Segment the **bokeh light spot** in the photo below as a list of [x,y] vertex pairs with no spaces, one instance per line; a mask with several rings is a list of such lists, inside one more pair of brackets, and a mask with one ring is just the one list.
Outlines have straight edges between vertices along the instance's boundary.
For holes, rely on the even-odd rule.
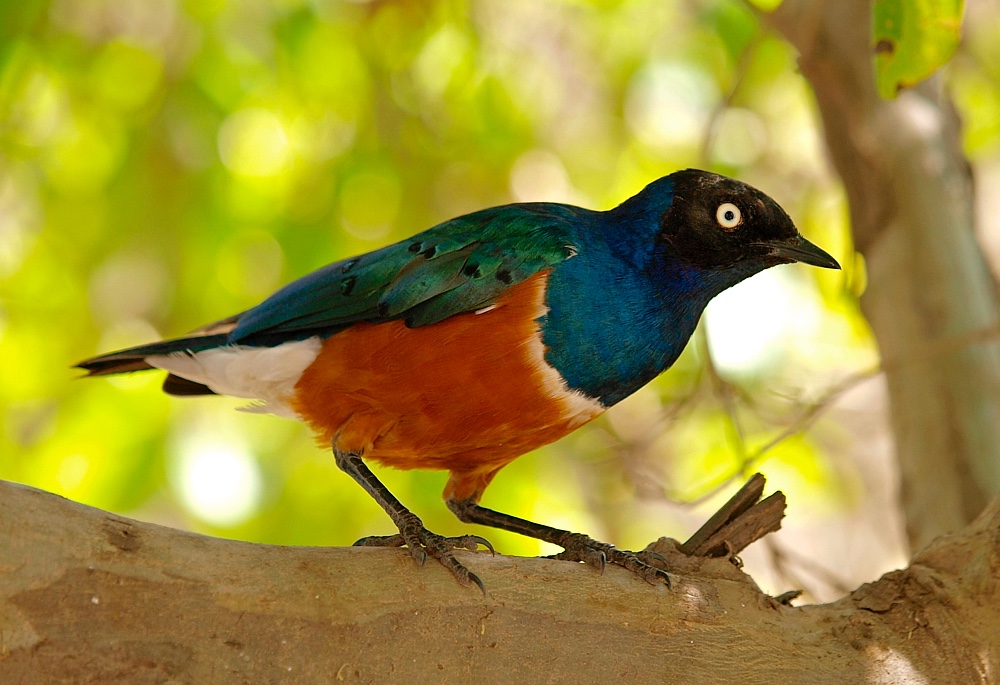
[[259,466],[254,458],[244,446],[236,442],[215,437],[201,435],[182,446],[178,471],[175,485],[183,505],[195,516],[211,524],[221,526],[231,526],[239,524],[249,518],[259,506],[262,492],[262,479]]
[[445,25],[426,42],[414,65],[416,80],[429,97],[438,97],[443,93],[466,57],[469,47],[467,38],[459,29],[451,25]]
[[83,483],[90,468],[90,460],[83,454],[76,453],[65,456],[60,462],[56,474],[56,480],[60,488],[60,491],[64,493],[72,493],[78,489]]
[[133,110],[143,105],[150,97],[159,83],[162,72],[162,65],[157,57],[139,47],[119,41],[113,41],[104,48],[94,64],[91,75],[94,88],[107,102],[124,110]]
[[36,191],[27,173],[19,174],[24,169],[10,168],[7,174],[0,170],[0,279],[13,274],[20,266],[22,261],[30,249],[40,224],[40,209]]
[[701,139],[703,130],[712,109],[720,98],[717,85],[707,73],[692,64],[669,62],[659,62],[651,65],[640,71],[630,86],[626,106],[626,119],[638,138],[649,146],[660,148],[692,145]]
[[553,202],[570,202],[574,201],[571,183],[565,167],[559,157],[552,153],[544,150],[532,150],[518,157],[511,171],[511,189],[516,200],[520,202],[542,201]]
[[793,339],[801,340],[802,335],[807,336],[818,327],[820,314],[814,301],[799,290],[799,284],[781,269],[765,271],[722,293],[710,302],[705,312],[709,335],[709,345],[715,362],[722,371],[736,375],[745,375],[757,372],[781,358]]
[[45,164],[49,179],[54,187],[68,195],[89,195],[101,190],[117,170],[123,155],[125,142],[121,131],[113,120],[102,119],[99,124],[96,118],[82,116],[67,122],[56,136],[55,144]]
[[289,143],[283,124],[275,114],[268,110],[259,108],[252,108],[239,111],[231,115],[225,120],[220,128],[218,139],[219,152],[224,164],[236,174],[259,177],[273,176],[283,171],[289,160]]
[[717,121],[712,149],[713,158],[725,164],[742,166],[751,164],[757,160],[764,151],[767,141],[766,127],[760,117],[754,111],[743,108],[730,108],[721,114]]

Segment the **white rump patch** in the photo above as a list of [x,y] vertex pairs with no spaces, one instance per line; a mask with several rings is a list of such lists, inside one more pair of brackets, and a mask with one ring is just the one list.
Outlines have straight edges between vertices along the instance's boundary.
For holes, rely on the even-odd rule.
[[206,386],[218,394],[255,400],[246,410],[256,412],[267,412],[291,418],[298,418],[290,406],[295,385],[303,373],[315,360],[323,346],[320,337],[312,337],[304,340],[286,343],[273,347],[259,347],[231,345],[193,353],[182,352],[146,357],[145,361],[152,366]]

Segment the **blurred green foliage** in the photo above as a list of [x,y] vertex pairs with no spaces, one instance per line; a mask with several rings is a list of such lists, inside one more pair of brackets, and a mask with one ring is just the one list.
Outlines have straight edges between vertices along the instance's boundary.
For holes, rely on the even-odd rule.
[[[674,169],[698,165],[743,178],[777,197],[809,237],[846,265],[840,273],[785,266],[745,284],[719,305],[674,370],[588,428],[512,464],[495,480],[485,504],[633,547],[658,535],[690,532],[672,499],[694,499],[746,466],[746,460],[838,379],[877,362],[855,299],[864,286],[863,264],[852,255],[843,192],[827,170],[810,90],[796,70],[794,53],[737,0],[356,1],[304,0],[8,0],[0,2],[0,475],[122,513],[230,537],[295,544],[346,544],[363,535],[391,532],[388,519],[296,422],[232,411],[241,403],[221,398],[176,399],[161,394],[158,374],[80,381],[69,366],[92,354],[178,334],[254,305],[275,288],[332,260],[378,247],[466,211],[516,200],[555,200],[608,208]],[[850,462],[841,457],[850,429],[829,418],[754,463],[792,496],[792,511],[803,519],[850,507],[862,487]],[[996,60],[964,61],[951,76],[967,117],[969,153],[995,156],[1000,140]],[[465,530],[439,503],[445,473],[380,472],[389,487],[438,533]],[[534,541],[489,531],[500,551],[537,554]],[[725,385],[705,369],[709,349]]]

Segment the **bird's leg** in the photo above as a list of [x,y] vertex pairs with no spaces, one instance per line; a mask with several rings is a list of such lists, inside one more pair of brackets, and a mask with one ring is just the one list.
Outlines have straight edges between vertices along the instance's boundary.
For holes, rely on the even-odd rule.
[[389,515],[399,530],[399,534],[388,536],[370,536],[356,541],[354,546],[407,546],[412,556],[422,566],[429,555],[435,558],[450,571],[462,585],[474,583],[485,593],[485,588],[481,580],[454,558],[453,549],[465,549],[476,551],[481,544],[494,553],[492,545],[483,537],[472,535],[447,538],[431,532],[425,528],[420,518],[407,509],[377,478],[357,454],[342,451],[333,447],[337,466],[355,480]]
[[489,509],[478,505],[475,498],[461,499],[448,498],[446,503],[450,510],[463,522],[480,524],[513,532],[557,545],[564,548],[563,552],[556,554],[552,558],[586,563],[603,571],[606,563],[621,566],[635,573],[647,581],[654,584],[662,579],[670,587],[670,578],[666,572],[648,563],[653,560],[665,562],[663,557],[655,553],[620,550],[609,544],[597,541],[586,535],[567,531],[540,524]]

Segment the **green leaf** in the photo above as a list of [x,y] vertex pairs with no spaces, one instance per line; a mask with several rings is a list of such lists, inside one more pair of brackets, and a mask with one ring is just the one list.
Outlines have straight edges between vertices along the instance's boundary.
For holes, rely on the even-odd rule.
[[901,88],[912,86],[928,77],[951,57],[959,42],[964,0],[876,0],[874,7],[873,32],[877,86],[880,95],[887,99],[894,98]]

